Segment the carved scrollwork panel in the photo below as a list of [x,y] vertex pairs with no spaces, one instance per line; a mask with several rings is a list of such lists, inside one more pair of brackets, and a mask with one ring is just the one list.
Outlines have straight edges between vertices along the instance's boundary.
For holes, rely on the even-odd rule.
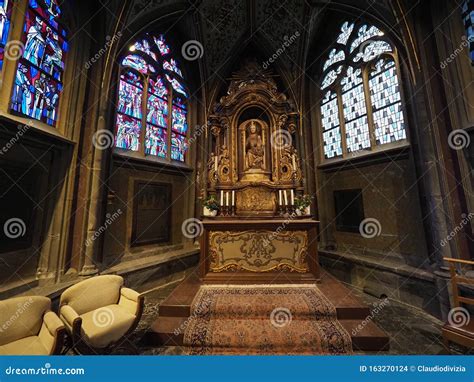
[[280,232],[264,230],[260,231],[214,231],[209,234],[209,244],[211,259],[210,272],[235,271],[247,271],[259,273],[281,270],[303,273],[308,271],[307,257],[308,245],[307,231],[288,231]]

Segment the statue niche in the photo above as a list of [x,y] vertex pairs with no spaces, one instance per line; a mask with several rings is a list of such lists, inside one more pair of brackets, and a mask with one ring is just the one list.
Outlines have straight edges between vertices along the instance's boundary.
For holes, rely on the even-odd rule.
[[244,122],[238,128],[240,138],[239,141],[239,166],[240,180],[245,181],[266,181],[270,180],[271,175],[270,152],[268,136],[268,125],[263,121],[256,119],[252,119]]

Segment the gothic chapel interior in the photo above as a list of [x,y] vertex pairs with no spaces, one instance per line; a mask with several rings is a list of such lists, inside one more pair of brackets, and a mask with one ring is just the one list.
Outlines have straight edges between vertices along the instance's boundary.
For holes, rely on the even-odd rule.
[[0,0],[0,317],[0,336],[0,354],[469,354],[474,347],[474,131],[474,0],[242,0]]

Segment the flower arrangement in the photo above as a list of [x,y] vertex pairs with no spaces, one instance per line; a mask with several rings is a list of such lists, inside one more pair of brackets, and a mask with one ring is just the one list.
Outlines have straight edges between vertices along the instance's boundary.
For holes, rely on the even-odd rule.
[[304,195],[300,196],[295,197],[295,205],[296,211],[305,212],[308,214],[310,213],[308,211],[311,204],[312,199],[310,195]]
[[210,195],[205,199],[203,203],[204,207],[211,211],[218,211],[220,207],[220,206],[215,196],[214,195]]

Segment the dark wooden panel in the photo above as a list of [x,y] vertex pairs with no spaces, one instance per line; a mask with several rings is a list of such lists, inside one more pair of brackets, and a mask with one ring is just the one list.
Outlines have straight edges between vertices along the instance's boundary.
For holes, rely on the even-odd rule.
[[133,221],[132,230],[131,246],[160,243],[165,243],[170,241],[171,218],[171,185],[162,183],[153,183],[141,181],[136,181],[134,185]]

